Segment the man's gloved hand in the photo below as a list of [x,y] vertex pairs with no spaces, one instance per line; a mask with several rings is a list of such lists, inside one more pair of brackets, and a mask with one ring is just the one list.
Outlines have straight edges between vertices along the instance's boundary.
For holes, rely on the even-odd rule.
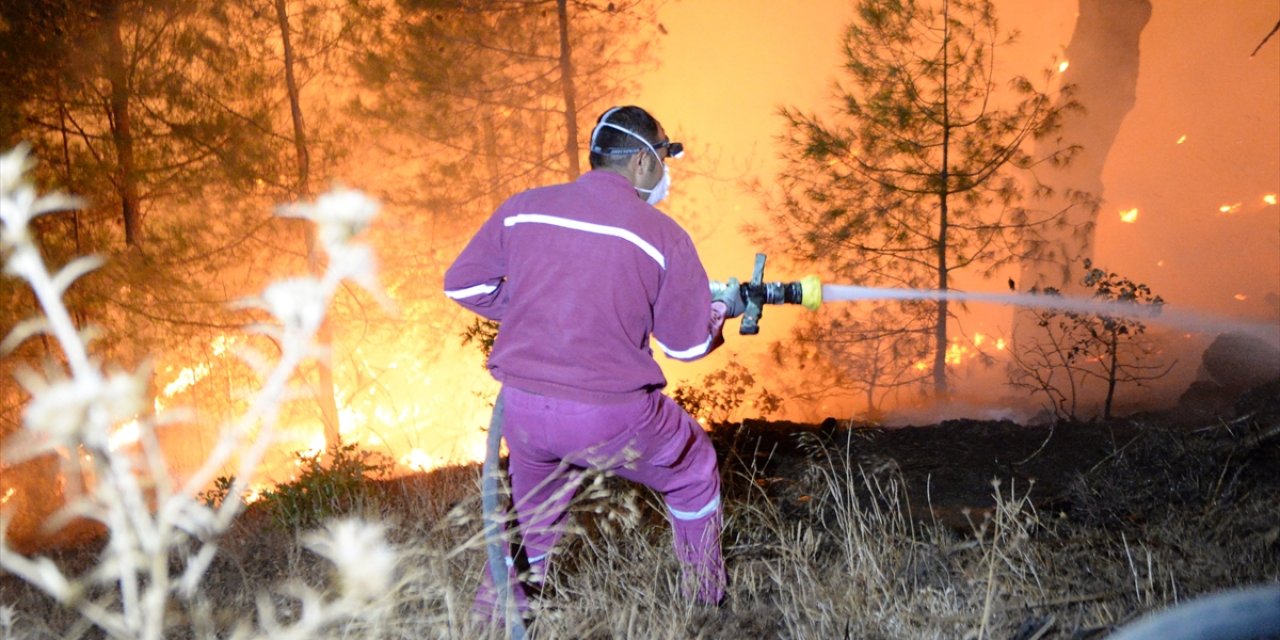
[[740,284],[737,278],[729,278],[726,282],[724,288],[719,291],[713,298],[713,304],[718,303],[724,305],[724,318],[735,318],[741,316],[745,311],[745,301],[742,299],[740,291]]

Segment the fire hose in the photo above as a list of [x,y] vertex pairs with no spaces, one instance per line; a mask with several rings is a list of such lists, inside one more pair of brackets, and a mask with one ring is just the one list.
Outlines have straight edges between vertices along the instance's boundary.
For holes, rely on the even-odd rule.
[[[486,455],[482,470],[482,504],[488,569],[493,580],[496,594],[495,608],[507,623],[509,636],[514,640],[524,640],[526,632],[521,614],[516,606],[503,545],[505,525],[499,507],[499,464],[504,415],[502,393],[498,394],[494,407],[488,433]],[[766,260],[765,254],[759,253],[756,258],[751,281],[740,284],[738,293],[744,302],[744,309],[739,332],[744,335],[757,335],[764,305],[799,304],[814,311],[822,304],[822,286],[816,276],[809,276],[797,282],[763,282],[763,273]],[[731,285],[717,281],[709,281],[712,296],[723,293]]]
[[495,595],[495,607],[509,626],[509,636],[514,640],[523,640],[526,633],[521,615],[515,604],[506,563],[506,554],[503,549],[505,524],[499,509],[499,463],[504,414],[503,397],[500,391],[495,403],[488,432],[486,456],[482,470],[482,509],[486,543],[487,565],[494,583]]

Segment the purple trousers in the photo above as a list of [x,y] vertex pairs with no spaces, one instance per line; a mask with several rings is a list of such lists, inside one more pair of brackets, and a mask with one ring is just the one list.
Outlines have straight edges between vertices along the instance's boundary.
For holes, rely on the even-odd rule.
[[[716,604],[724,597],[725,575],[720,545],[722,513],[716,455],[709,438],[698,423],[674,401],[657,391],[631,402],[610,405],[590,404],[528,393],[508,386],[503,389],[504,433],[509,449],[509,471],[518,522],[534,582],[545,575],[548,558],[561,534],[568,507],[577,490],[582,469],[603,470],[646,486],[662,494],[673,529],[675,554],[682,567],[686,596],[702,603]],[[481,616],[492,616],[493,582],[487,568],[474,607]],[[512,581],[516,603],[523,608],[525,599],[518,582]]]

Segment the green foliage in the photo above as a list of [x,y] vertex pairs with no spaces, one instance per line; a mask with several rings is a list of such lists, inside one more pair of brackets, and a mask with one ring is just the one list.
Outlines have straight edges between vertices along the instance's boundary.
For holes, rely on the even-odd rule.
[[[1146,332],[1146,324],[1132,315],[1062,311],[1043,311],[1034,313],[1036,324],[1043,330],[1039,336],[1027,336],[1012,352],[1013,361],[1011,375],[1013,384],[1044,396],[1050,403],[1055,416],[1061,419],[1077,420],[1090,382],[1104,384],[1106,389],[1101,412],[1103,419],[1111,419],[1117,386],[1122,383],[1140,384],[1165,376],[1173,366],[1160,363],[1152,346],[1141,338]],[[1149,286],[1094,266],[1090,260],[1085,260],[1082,283],[1092,291],[1092,298],[1100,302],[1133,305],[1135,314],[1145,308],[1147,315],[1158,314],[1164,303],[1163,297],[1153,293]],[[1041,294],[1060,297],[1061,292],[1054,288],[1046,288]]]
[[[780,192],[769,204],[775,223],[759,238],[802,264],[819,264],[832,281],[907,288],[950,289],[957,271],[985,276],[1021,258],[1039,232],[1059,217],[1029,211],[1024,177],[1039,164],[1065,164],[1077,150],[1064,144],[1037,157],[1028,149],[1059,131],[1062,114],[1077,107],[1066,88],[1055,95],[1048,93],[1050,73],[1046,70],[1042,89],[1023,77],[996,78],[996,54],[1017,35],[1000,30],[993,3],[987,0],[951,0],[941,3],[905,0],[860,0],[843,39],[847,82],[838,86],[833,117],[824,118],[787,107],[781,112],[788,129],[783,140],[784,169],[779,177]],[[951,306],[946,302],[896,302],[873,305],[881,330],[865,332],[866,319],[846,314],[834,325],[827,316],[814,321],[813,330],[830,343],[875,342],[869,349],[843,349],[842,358],[827,360],[830,367],[875,376],[866,387],[879,388],[916,384],[922,378],[909,372],[924,351],[935,364],[928,379],[938,395],[946,394],[947,381],[941,355],[946,349]],[[1047,195],[1040,185],[1035,195]]]
[[211,488],[199,493],[198,498],[205,506],[216,509],[221,506],[228,496],[235,484],[235,476],[223,476],[216,477]]
[[728,422],[739,414],[744,404],[756,416],[765,417],[778,410],[782,402],[781,398],[762,387],[757,388],[755,377],[747,367],[737,362],[731,362],[724,367],[705,376],[696,385],[680,385],[672,392],[671,398],[701,422],[720,423]]
[[464,331],[461,337],[463,346],[474,342],[487,360],[491,353],[499,330],[499,323],[482,318],[477,317]]
[[384,478],[392,468],[391,462],[380,454],[361,449],[355,444],[333,444],[324,454],[296,453],[296,462],[301,470],[297,478],[262,493],[262,501],[267,507],[275,524],[285,530],[312,527],[325,520],[365,508],[374,496],[369,480]]

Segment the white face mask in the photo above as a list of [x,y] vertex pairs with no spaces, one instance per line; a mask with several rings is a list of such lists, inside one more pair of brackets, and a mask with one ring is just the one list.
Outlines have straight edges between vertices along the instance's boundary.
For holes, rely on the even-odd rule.
[[663,173],[658,183],[651,189],[645,189],[636,187],[636,190],[647,194],[646,202],[652,206],[655,206],[665,199],[668,193],[671,182],[670,174],[667,165],[662,163]]
[[671,181],[668,167],[657,152],[650,142],[643,137],[630,130],[606,121],[612,111],[609,111],[593,131],[591,138],[591,147],[595,149],[595,140],[601,128],[608,127],[621,131],[641,141],[661,164],[663,168],[663,173],[658,183],[652,189],[646,189],[636,186],[636,191],[646,194],[646,202],[652,206],[655,206],[665,199],[668,193]]

